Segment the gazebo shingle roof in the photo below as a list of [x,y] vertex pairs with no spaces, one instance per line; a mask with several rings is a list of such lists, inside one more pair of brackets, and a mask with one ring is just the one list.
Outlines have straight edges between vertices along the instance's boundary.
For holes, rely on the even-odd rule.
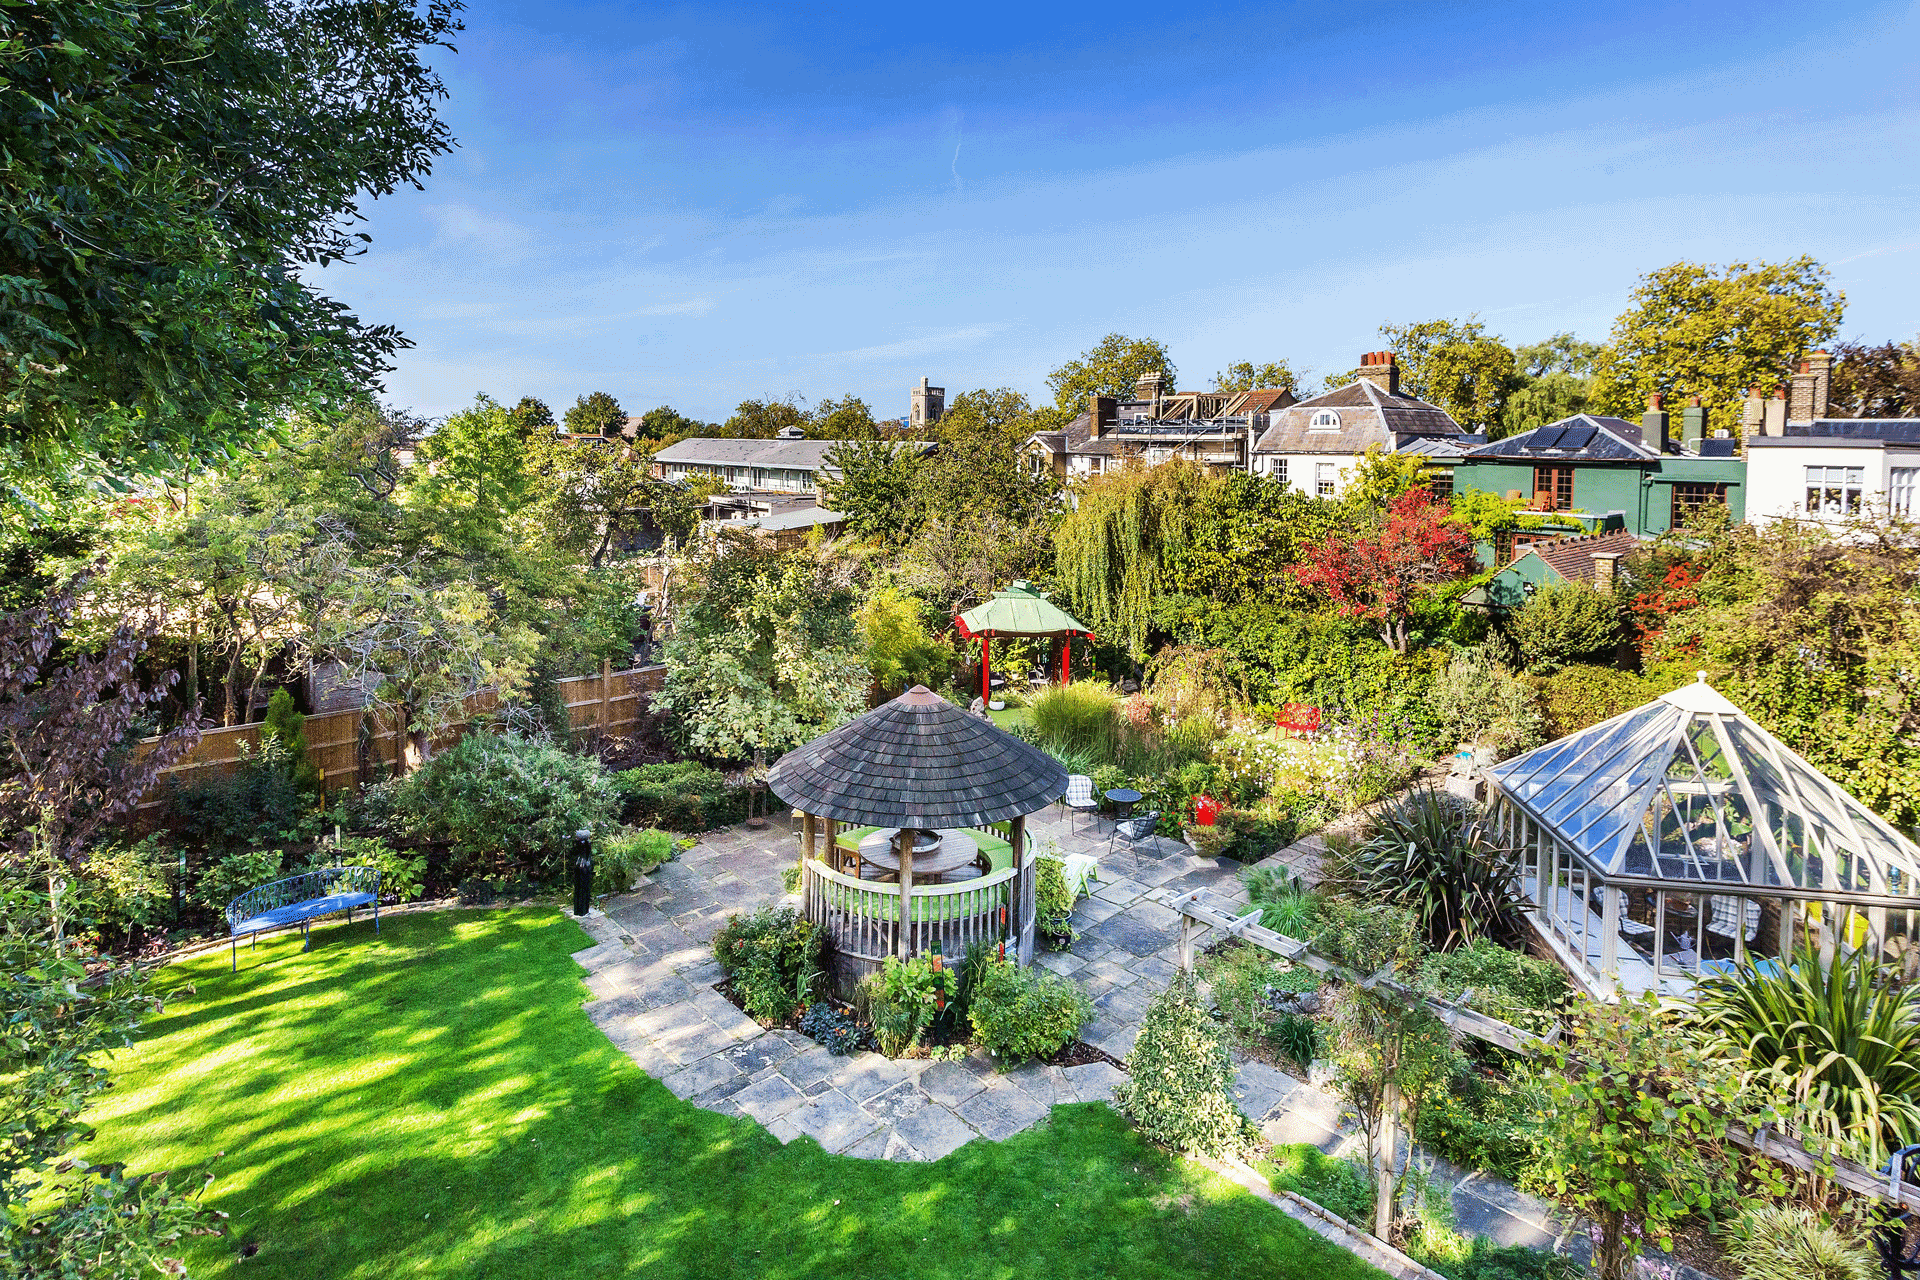
[[784,755],[768,774],[768,785],[783,801],[805,812],[854,823],[900,827],[949,828],[978,825],[1035,812],[1065,793],[1067,771],[1048,754],[961,710],[918,685],[904,695]]

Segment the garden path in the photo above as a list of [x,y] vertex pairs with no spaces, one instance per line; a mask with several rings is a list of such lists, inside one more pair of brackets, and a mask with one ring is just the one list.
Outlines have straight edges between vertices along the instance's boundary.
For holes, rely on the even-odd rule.
[[[575,956],[589,971],[587,1013],[633,1061],[680,1097],[708,1110],[751,1117],[785,1142],[808,1134],[830,1151],[860,1158],[933,1161],[978,1137],[1000,1141],[1041,1121],[1055,1103],[1107,1101],[1123,1074],[1106,1062],[1063,1068],[1034,1063],[1003,1073],[979,1050],[959,1062],[887,1059],[873,1052],[838,1057],[799,1032],[763,1028],[714,989],[724,979],[709,944],[728,916],[785,900],[780,873],[798,856],[795,835],[778,823],[758,833],[743,826],[717,830],[580,921],[596,944]],[[1197,888],[1232,902],[1246,901],[1237,862],[1196,857],[1185,845],[1168,840],[1107,851],[1108,824],[1065,820],[1049,810],[1028,820],[1031,839],[1099,858],[1101,880],[1074,911],[1079,937],[1069,951],[1041,953],[1035,962],[1082,984],[1096,1011],[1081,1038],[1119,1060],[1130,1052],[1148,1002],[1176,973],[1179,918],[1166,901]],[[1311,1143],[1330,1154],[1351,1155],[1354,1139],[1336,1098],[1268,1064],[1237,1054],[1236,1098],[1272,1143]],[[1585,1253],[1552,1207],[1488,1175],[1439,1163],[1436,1178],[1454,1182],[1453,1203],[1460,1228],[1498,1242]],[[1316,879],[1318,843],[1310,837],[1268,860]]]

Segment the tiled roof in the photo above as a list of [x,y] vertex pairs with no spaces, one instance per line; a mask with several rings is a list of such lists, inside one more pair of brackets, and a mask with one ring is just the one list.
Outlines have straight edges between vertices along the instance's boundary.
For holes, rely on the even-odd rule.
[[[1358,454],[1373,444],[1394,450],[1410,443],[1413,436],[1459,436],[1465,433],[1444,409],[1410,396],[1393,394],[1364,378],[1324,394],[1270,413],[1270,424],[1255,446],[1255,453],[1317,453]],[[1314,412],[1329,408],[1340,416],[1337,429],[1308,430]]]
[[768,786],[781,800],[805,812],[849,822],[893,827],[954,828],[978,825],[1036,812],[1066,791],[1067,771],[1051,756],[917,686],[896,699],[784,755],[768,774]]
[[1640,540],[1630,532],[1618,531],[1596,535],[1571,537],[1533,543],[1521,553],[1537,555],[1561,578],[1568,581],[1591,582],[1595,580],[1593,554],[1598,553],[1627,554],[1640,545]]
[[[1580,414],[1474,448],[1468,456],[1479,459],[1611,461],[1653,461],[1658,456],[1642,443],[1640,426],[1616,417]],[[1666,453],[1682,453],[1678,443],[1668,440]]]

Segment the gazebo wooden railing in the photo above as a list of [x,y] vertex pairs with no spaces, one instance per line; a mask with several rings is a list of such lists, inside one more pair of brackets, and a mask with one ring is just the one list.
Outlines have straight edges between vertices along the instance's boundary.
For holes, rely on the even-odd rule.
[[1019,874],[1012,866],[979,878],[953,883],[916,884],[911,887],[904,948],[900,934],[902,907],[899,885],[864,880],[830,868],[814,857],[802,864],[802,898],[806,917],[823,925],[834,942],[836,953],[836,985],[849,990],[860,978],[881,968],[887,956],[935,952],[957,960],[975,943],[995,945],[1011,941]]

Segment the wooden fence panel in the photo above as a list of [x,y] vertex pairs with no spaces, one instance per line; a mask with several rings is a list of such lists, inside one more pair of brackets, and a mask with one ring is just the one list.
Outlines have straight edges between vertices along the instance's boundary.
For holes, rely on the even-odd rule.
[[[376,779],[390,776],[401,746],[394,724],[384,715],[351,710],[307,716],[304,727],[308,740],[308,759],[320,772],[323,788],[329,793],[360,784],[362,720],[368,722],[366,755],[370,775]],[[593,736],[620,733],[639,725],[644,695],[664,686],[664,667],[656,666],[558,680],[572,729]],[[257,751],[260,739],[259,723],[206,730],[187,758],[163,772],[138,806],[138,812],[149,814],[166,806],[170,778],[184,785],[201,776],[233,772],[244,757],[241,751]],[[498,704],[497,695],[485,690],[467,700],[468,717],[490,711]],[[466,729],[463,721],[433,741],[436,750],[451,746]],[[159,738],[146,739],[141,750],[151,750]]]

